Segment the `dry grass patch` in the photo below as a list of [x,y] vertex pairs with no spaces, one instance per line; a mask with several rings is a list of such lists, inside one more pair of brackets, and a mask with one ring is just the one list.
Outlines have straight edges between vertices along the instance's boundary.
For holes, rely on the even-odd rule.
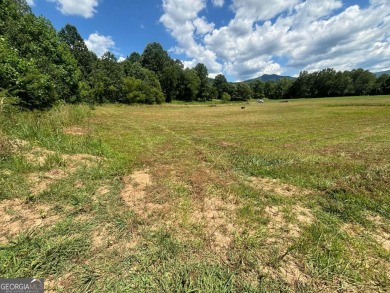
[[239,146],[235,143],[224,141],[220,141],[218,145],[224,148],[238,147],[236,146]]
[[13,148],[12,144],[10,140],[4,136],[3,135],[1,131],[0,134],[0,158],[9,154],[12,152],[12,148]]
[[369,215],[367,218],[376,225],[376,229],[371,231],[370,235],[386,250],[390,253],[390,225],[389,221],[378,215]]
[[76,126],[71,126],[63,129],[63,132],[66,134],[78,136],[86,135],[90,132],[89,130],[82,127]]
[[280,196],[288,197],[299,196],[305,196],[313,194],[313,191],[295,186],[293,185],[284,183],[277,179],[267,178],[253,177],[249,177],[250,185],[256,189],[259,189],[268,192],[276,194]]
[[29,142],[24,140],[18,139],[12,139],[14,140],[10,140],[9,142],[11,146],[12,151],[16,152],[17,151],[23,148],[28,146],[29,144]]

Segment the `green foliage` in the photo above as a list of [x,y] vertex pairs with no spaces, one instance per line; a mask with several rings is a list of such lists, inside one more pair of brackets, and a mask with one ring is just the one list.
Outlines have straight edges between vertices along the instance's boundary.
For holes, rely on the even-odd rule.
[[293,81],[287,78],[283,78],[277,82],[274,91],[273,96],[272,96],[269,98],[276,99],[283,99],[287,94],[293,83]]
[[170,66],[164,68],[162,74],[160,81],[161,79],[161,86],[163,90],[164,94],[166,98],[166,102],[170,102],[178,97],[179,93],[179,84],[182,77],[183,72],[182,67],[178,64],[175,63]]
[[233,99],[233,100],[246,101],[252,98],[252,91],[248,84],[243,82],[241,82],[237,84],[236,96]]
[[123,91],[125,95],[124,99],[123,97],[123,102],[128,104],[133,103],[140,103],[144,101],[145,100],[145,96],[141,91],[142,80],[131,77],[125,77],[123,81]]
[[231,96],[227,93],[225,91],[222,95],[221,101],[225,103],[230,101],[231,100]]
[[135,52],[131,53],[129,57],[127,59],[131,64],[138,63],[136,62],[141,62],[141,56],[138,52]]
[[376,79],[375,75],[366,70],[361,69],[357,69],[350,71],[338,72],[330,68],[328,68],[323,70],[311,73],[305,71],[301,72],[299,76],[291,85],[288,90],[284,95],[283,98],[296,98],[319,97],[331,97],[355,95],[357,96],[362,95],[386,93],[386,83],[378,82],[379,78]]
[[28,70],[19,80],[18,84],[18,88],[15,92],[19,98],[19,105],[23,107],[31,110],[36,109],[46,109],[51,107],[58,99],[58,98],[53,81],[49,75],[44,74],[40,73],[38,69],[32,65]]
[[152,83],[146,79],[144,80],[137,79],[131,76],[123,78],[123,92],[126,96],[121,101],[128,104],[135,103],[141,103],[152,104],[156,103],[160,104],[164,101],[164,97],[160,89],[162,88],[154,87]]
[[386,74],[382,74],[377,80],[375,86],[375,93],[378,94],[390,94],[390,75]]
[[260,80],[256,80],[250,84],[252,89],[253,94],[253,98],[256,99],[263,99],[265,98],[264,91],[265,83]]
[[10,47],[8,43],[4,38],[0,38],[0,88],[7,89],[11,88],[15,86],[17,82],[19,73],[18,66],[19,68],[20,59],[19,61],[17,50]]
[[77,30],[75,26],[67,24],[59,31],[58,35],[61,41],[65,43],[68,47],[74,58],[75,58],[84,78],[88,77],[92,71],[97,58],[95,54],[89,51],[83,39]]
[[19,98],[19,105],[29,109],[43,109],[52,106],[54,102],[60,99],[68,102],[74,102],[78,100],[78,88],[80,77],[80,72],[77,66],[77,63],[66,46],[60,40],[50,22],[42,17],[37,17],[29,12],[24,1],[1,1],[0,7],[8,24],[13,26],[2,30],[2,35],[0,43],[0,55],[2,55],[0,66],[0,74],[3,78],[0,86],[8,90]]
[[114,55],[110,51],[103,54],[100,60],[96,63],[89,80],[92,88],[92,94],[95,98],[96,102],[100,103],[107,102],[115,102],[120,100],[121,98],[122,81],[124,74],[121,65],[117,61]]
[[199,101],[206,101],[209,97],[209,91],[208,72],[207,68],[204,64],[200,63],[199,62],[194,69],[200,81],[199,88],[197,95],[198,102]]
[[197,98],[198,93],[200,84],[200,80],[195,70],[193,69],[188,69],[188,68],[183,71],[183,73],[181,77],[178,96],[177,98],[180,100],[187,101],[195,101]]
[[228,88],[228,83],[224,75],[223,74],[219,74],[215,77],[213,85],[217,92],[217,97],[218,99],[222,99],[223,97],[223,93],[227,92]]
[[354,88],[354,94],[357,95],[365,95],[370,94],[374,86],[375,80],[376,80],[375,75],[367,70],[360,69],[356,69],[351,71],[349,75],[352,79]]
[[19,21],[27,14],[31,14],[31,10],[29,6],[25,0],[2,0],[0,3],[0,35],[4,35],[6,36],[12,34]]
[[149,44],[148,44],[144,50],[141,57],[141,65],[145,68],[150,70],[154,72],[160,77],[164,69],[170,62],[170,58],[168,54],[159,43],[154,42]]

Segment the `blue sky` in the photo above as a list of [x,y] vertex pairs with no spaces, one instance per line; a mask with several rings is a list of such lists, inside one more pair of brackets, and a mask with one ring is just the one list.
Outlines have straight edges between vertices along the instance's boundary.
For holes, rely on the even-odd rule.
[[340,70],[348,70],[360,67],[374,71],[390,70],[390,0],[203,0],[109,0],[27,0],[35,14],[42,15],[50,20],[57,30],[69,23],[75,25],[91,50],[100,55],[106,50],[113,52],[118,58],[127,56],[134,51],[141,53],[147,44],[155,41],[161,43],[173,58],[181,59],[187,67],[192,67],[201,62],[209,68],[210,77],[222,72],[231,81],[251,78],[266,74],[296,75],[302,70],[312,71],[330,67]]

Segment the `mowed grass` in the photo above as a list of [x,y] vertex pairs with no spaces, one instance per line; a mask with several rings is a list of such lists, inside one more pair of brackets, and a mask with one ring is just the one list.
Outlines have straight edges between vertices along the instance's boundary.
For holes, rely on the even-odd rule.
[[134,106],[104,105],[92,110],[82,106],[59,107],[43,115],[3,113],[0,137],[0,206],[2,233],[0,240],[0,277],[45,277],[51,291],[66,292],[304,292],[326,291],[387,292],[390,287],[390,97],[382,96],[280,101],[221,104],[179,104],[156,106]]

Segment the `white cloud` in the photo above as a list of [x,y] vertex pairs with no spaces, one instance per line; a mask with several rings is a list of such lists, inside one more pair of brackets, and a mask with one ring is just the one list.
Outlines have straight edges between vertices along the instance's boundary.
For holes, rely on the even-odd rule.
[[212,0],[213,5],[216,7],[223,7],[224,3],[224,0]]
[[115,43],[112,38],[111,36],[107,36],[101,35],[98,32],[91,34],[85,42],[85,43],[89,50],[93,51],[97,56],[101,57],[105,52],[110,51],[110,49],[115,49]]
[[214,24],[208,22],[203,18],[198,17],[198,13],[206,7],[206,0],[195,0],[191,1],[173,0],[163,0],[163,6],[165,13],[161,16],[160,20],[171,34],[178,41],[178,47],[174,49],[178,53],[184,53],[194,60],[185,63],[185,65],[191,67],[197,63],[201,63],[205,64],[211,73],[218,72],[222,70],[222,65],[217,62],[215,52],[209,50],[195,39],[195,35],[202,35],[213,30]]
[[67,15],[76,15],[81,16],[85,18],[89,18],[93,17],[96,12],[97,12],[95,8],[99,5],[99,0],[47,0],[47,1],[56,3],[57,4],[57,8],[62,14]]
[[117,61],[118,62],[120,63],[121,62],[125,61],[127,59],[125,57],[121,56],[120,56]]
[[[254,21],[262,21],[269,20],[273,18],[279,14],[291,10],[294,6],[300,2],[299,0],[275,0],[271,1],[267,0],[233,0],[232,7],[236,14],[236,19],[246,19]],[[318,3],[319,6],[323,3]]]
[[35,4],[34,0],[28,0],[26,1],[29,6],[35,6]]
[[193,24],[196,28],[196,34],[201,35],[205,35],[205,34],[213,31],[215,25],[212,23],[207,23],[205,17],[201,17],[203,18],[196,18],[193,22]]
[[[223,70],[223,74],[228,74],[240,80],[258,76],[265,73],[274,73],[279,74],[288,69],[296,72],[304,69],[311,71],[331,67],[342,70],[360,67],[373,70],[381,70],[390,68],[390,9],[389,11],[390,0],[370,0],[368,7],[362,8],[357,5],[346,7],[342,0],[324,0],[320,2],[315,0],[233,0],[230,8],[235,15],[226,25],[218,28],[209,20],[199,16],[207,7],[207,0],[182,1],[176,0],[163,0],[164,13],[160,20],[178,43],[175,52],[184,54],[192,60],[184,63],[190,67],[199,62],[205,63],[212,75]],[[273,60],[284,60],[281,64]],[[214,6],[218,1],[212,1]]]

